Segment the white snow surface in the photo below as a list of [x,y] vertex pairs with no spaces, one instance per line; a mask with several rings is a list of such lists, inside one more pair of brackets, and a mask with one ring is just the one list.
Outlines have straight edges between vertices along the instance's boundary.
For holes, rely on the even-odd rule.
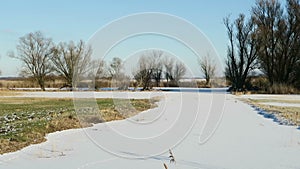
[[[141,113],[136,116],[126,120],[97,124],[92,127],[83,129],[75,129],[54,133],[47,135],[47,142],[27,147],[17,152],[0,155],[0,169],[18,169],[22,168],[35,169],[131,169],[139,168],[148,169],[164,169],[163,163],[167,164],[169,169],[268,169],[300,169],[300,131],[295,127],[281,126],[269,119],[266,119],[259,115],[248,105],[238,100],[233,95],[203,93],[155,92],[98,92],[93,94],[86,92],[77,93],[65,92],[26,92],[23,97],[52,97],[63,98],[67,97],[98,98],[148,98],[160,96],[161,100],[157,107]],[[168,148],[172,150],[176,163],[169,163],[169,157]],[[218,126],[217,130],[213,129]]]

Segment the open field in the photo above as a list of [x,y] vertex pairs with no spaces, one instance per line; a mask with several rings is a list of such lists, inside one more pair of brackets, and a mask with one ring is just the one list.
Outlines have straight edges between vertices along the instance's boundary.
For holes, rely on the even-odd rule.
[[[26,98],[20,97],[15,93],[5,92],[7,93],[0,92],[1,93],[6,96],[12,96],[10,97],[0,97],[0,154],[15,151],[31,144],[37,144],[45,141],[45,135],[52,132],[75,128],[85,127],[90,126],[95,123],[105,122],[110,121],[123,119],[135,115],[140,112],[148,109],[154,106],[154,102],[150,102],[149,100],[130,100],[134,108],[123,108],[123,114],[121,114],[117,111],[114,105],[114,100],[110,99],[97,99],[96,102],[99,108],[96,113],[89,113],[77,114],[74,109],[73,99],[69,98]],[[124,111],[127,112],[124,116]],[[122,103],[122,100],[118,101]]]

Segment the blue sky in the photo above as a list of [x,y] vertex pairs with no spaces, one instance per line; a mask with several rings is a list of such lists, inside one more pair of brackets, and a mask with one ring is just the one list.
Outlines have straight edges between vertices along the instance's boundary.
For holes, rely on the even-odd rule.
[[19,61],[7,57],[7,51],[14,51],[20,37],[30,32],[41,31],[47,36],[52,38],[56,42],[73,40],[76,41],[82,39],[87,42],[93,34],[102,27],[112,21],[124,16],[144,12],[162,12],[178,16],[192,23],[206,35],[215,47],[221,58],[226,57],[226,50],[227,42],[226,31],[222,19],[230,14],[234,18],[240,13],[244,13],[248,14],[251,8],[255,4],[255,0],[231,0],[221,1],[209,0],[211,1],[193,0],[180,1],[172,0],[153,0],[149,1],[133,0],[56,0],[47,1],[26,0],[2,0],[0,3],[0,68],[3,76],[16,76],[22,65]]

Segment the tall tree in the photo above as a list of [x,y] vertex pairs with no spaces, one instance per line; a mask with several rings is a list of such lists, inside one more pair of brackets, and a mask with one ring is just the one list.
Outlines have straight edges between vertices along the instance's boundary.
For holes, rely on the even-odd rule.
[[[286,74],[289,74],[289,83],[293,83],[296,87],[300,89],[300,44],[300,1],[298,0],[287,0],[287,17],[286,17],[288,27],[285,39],[285,57],[287,60],[287,64],[289,64]],[[291,71],[291,73],[288,72]]]
[[209,54],[208,54],[202,58],[198,60],[200,67],[201,71],[206,81],[206,86],[210,85],[211,77],[212,79],[215,75],[216,70],[216,66],[213,60],[211,59]]
[[261,68],[268,78],[271,85],[278,83],[291,85],[295,80],[295,72],[297,68],[295,63],[299,62],[299,58],[300,30],[300,24],[299,20],[300,14],[300,6],[298,0],[287,0],[287,9],[285,14],[283,8],[278,0],[258,0],[255,6],[252,10],[252,16],[256,25],[257,29],[257,34],[263,43],[257,46],[258,50],[259,59]]
[[54,65],[55,70],[62,76],[65,78],[68,87],[76,87],[76,85],[75,85],[78,81],[79,76],[86,74],[90,70],[91,66],[91,59],[92,49],[88,46],[86,46],[84,42],[81,39],[76,45],[72,40],[68,43],[60,43],[55,49],[54,55],[52,55],[51,59]]
[[53,71],[51,61],[50,63],[50,58],[51,58],[53,54],[53,50],[52,50],[54,46],[51,39],[50,38],[46,38],[41,32],[33,32],[35,33],[30,33],[20,38],[17,47],[17,55],[16,55],[12,52],[8,55],[11,57],[21,60],[24,64],[25,66],[23,72],[25,72],[30,76],[34,77],[37,82],[42,90],[45,91],[45,78],[49,73]]
[[276,66],[275,60],[281,59],[278,52],[280,50],[276,49],[280,46],[280,36],[282,36],[281,32],[283,27],[281,25],[283,22],[283,10],[280,3],[276,0],[258,0],[255,7],[252,10],[252,16],[254,19],[254,21],[258,28],[256,33],[259,34],[261,41],[262,39],[262,44],[258,46],[258,51],[260,66],[263,71],[267,76],[272,86],[275,81],[277,81],[275,72]]
[[252,70],[256,67],[257,51],[255,47],[259,44],[255,33],[256,31],[254,26],[252,20],[246,21],[245,16],[241,13],[237,19],[236,19],[234,23],[230,23],[230,21],[228,17],[224,19],[224,23],[227,29],[229,41],[228,51],[226,63],[225,74],[227,78],[232,84],[233,90],[244,90],[245,88],[246,80]]

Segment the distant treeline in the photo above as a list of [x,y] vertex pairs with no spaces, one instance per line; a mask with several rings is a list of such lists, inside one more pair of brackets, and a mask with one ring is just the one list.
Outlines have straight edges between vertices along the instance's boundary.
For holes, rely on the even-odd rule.
[[[72,90],[81,87],[88,87],[92,88],[105,87],[112,87],[124,90],[131,86],[140,87],[144,90],[148,90],[154,87],[159,87],[164,86],[168,87],[191,86],[191,84],[184,83],[180,81],[186,73],[186,67],[184,63],[170,56],[162,50],[146,50],[141,53],[136,67],[130,72],[124,72],[124,61],[117,56],[110,61],[105,61],[100,59],[94,60],[91,58],[93,51],[91,47],[85,44],[82,40],[77,43],[71,41],[67,43],[66,42],[54,43],[51,38],[45,37],[40,31],[27,34],[19,39],[19,42],[16,47],[17,53],[12,52],[8,53],[10,57],[18,59],[23,62],[23,68],[19,75],[27,78],[23,83],[15,83],[12,87],[17,86],[32,87],[38,85],[43,91],[47,87],[59,87],[56,85],[61,85],[61,87],[66,87]],[[205,87],[211,86],[211,78],[213,78],[215,73],[215,64],[208,58],[199,59],[199,63],[204,76],[206,80]],[[3,86],[12,86],[7,83]],[[166,78],[166,83],[161,80]],[[195,82],[193,87],[197,87]],[[129,77],[128,73],[133,75]],[[109,84],[112,86],[107,86]]]
[[[40,86],[33,77],[10,77],[8,78],[0,78],[0,89],[23,90],[40,90]],[[91,81],[83,81],[82,83],[78,83],[78,88],[89,88],[92,90],[106,90],[113,87],[116,87],[116,85],[112,83],[114,80],[108,77],[103,77],[94,81],[90,80]],[[48,88],[48,90],[71,90],[70,86],[66,82],[63,76],[59,76],[49,75],[45,77],[45,88]],[[179,82],[181,87],[204,88],[211,87],[206,85],[206,81],[203,79],[185,79]],[[221,78],[216,78],[213,82],[213,87],[226,87],[225,79]],[[165,78],[161,79],[159,87],[178,87],[178,85],[168,82]],[[138,86],[138,82],[134,79],[131,79],[128,83],[127,87],[136,88],[142,88],[142,86]],[[154,80],[149,87],[150,90],[153,87],[157,87]]]
[[[111,79],[111,87],[117,87],[125,91],[132,83],[132,79],[124,72],[122,59],[117,57],[113,58],[111,62],[107,63],[103,60],[99,59],[94,61],[91,57],[93,51],[91,47],[85,44],[82,40],[77,43],[71,41],[67,43],[63,42],[56,44],[51,39],[46,37],[40,32],[34,32],[21,37],[17,46],[17,53],[11,52],[10,51],[9,56],[20,60],[24,64],[22,71],[20,72],[21,76],[28,77],[36,83],[29,83],[25,86],[33,86],[37,83],[42,90],[51,85],[51,76],[52,77],[60,77],[64,82],[63,87],[67,87],[73,89],[84,86],[92,87],[93,86],[97,87],[101,80]],[[135,70],[132,74],[136,82],[135,87],[142,87],[144,91],[149,89],[153,86],[160,86],[162,77],[166,77],[167,81],[167,85],[179,86],[179,80],[185,75],[186,69],[184,64],[168,57],[163,51],[155,50],[150,50],[142,53],[137,66]],[[53,82],[51,86],[55,86],[61,83]],[[53,78],[52,82],[58,79],[57,78]],[[101,81],[101,86],[103,86]]]

